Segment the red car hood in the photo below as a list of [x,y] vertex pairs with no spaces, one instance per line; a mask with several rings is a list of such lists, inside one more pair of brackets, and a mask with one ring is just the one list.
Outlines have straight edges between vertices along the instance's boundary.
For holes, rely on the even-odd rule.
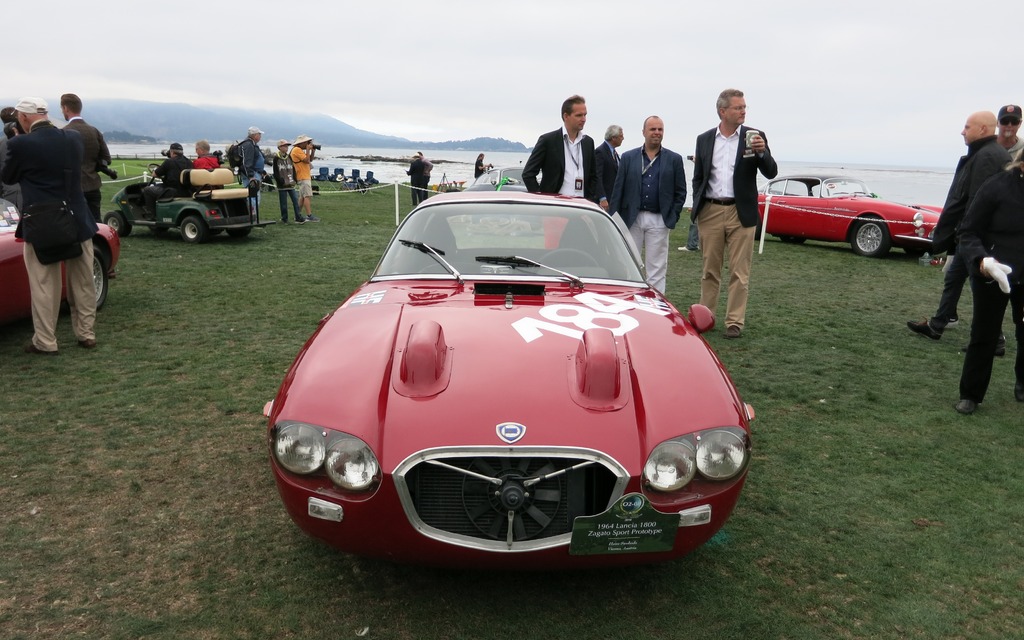
[[745,411],[719,361],[701,337],[660,297],[654,298],[649,289],[588,286],[584,296],[565,285],[549,283],[543,295],[479,295],[472,284],[408,282],[367,283],[324,321],[296,358],[272,407],[270,421],[297,420],[359,436],[375,450],[386,474],[416,451],[441,446],[501,446],[497,426],[509,422],[527,427],[518,445],[590,447],[610,454],[634,474],[652,447],[669,438],[708,427],[746,424]]

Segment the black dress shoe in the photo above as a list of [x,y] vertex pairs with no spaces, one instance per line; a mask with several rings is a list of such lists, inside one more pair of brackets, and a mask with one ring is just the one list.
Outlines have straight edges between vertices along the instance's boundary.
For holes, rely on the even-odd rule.
[[1014,387],[1014,396],[1017,402],[1024,402],[1024,382],[1020,381],[1017,381]]
[[968,399],[961,399],[955,406],[956,411],[964,415],[970,415],[974,413],[977,408],[977,404],[975,401]]
[[943,332],[934,330],[927,319],[919,322],[910,321],[906,322],[909,329],[914,332],[928,337],[934,340],[940,340]]

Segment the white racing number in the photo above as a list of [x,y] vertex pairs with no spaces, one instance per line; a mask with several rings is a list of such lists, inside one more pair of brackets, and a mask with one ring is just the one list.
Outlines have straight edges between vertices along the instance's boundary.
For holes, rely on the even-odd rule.
[[568,304],[559,304],[542,307],[539,311],[541,318],[527,317],[515,321],[511,324],[527,343],[531,342],[543,336],[545,332],[558,334],[580,340],[585,330],[595,328],[604,328],[610,330],[616,336],[624,335],[639,326],[639,321],[631,315],[625,315],[625,311],[641,311],[663,316],[668,315],[670,310],[648,302],[638,303],[630,300],[620,299],[589,292],[584,292],[573,297],[580,305]]

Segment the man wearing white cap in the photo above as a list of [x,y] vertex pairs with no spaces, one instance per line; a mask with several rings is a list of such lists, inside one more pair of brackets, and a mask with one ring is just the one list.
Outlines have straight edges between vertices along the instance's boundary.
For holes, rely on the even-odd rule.
[[250,196],[249,200],[250,206],[250,212],[258,218],[259,192],[265,165],[265,159],[259,147],[259,143],[264,132],[257,127],[253,126],[248,129],[247,138],[238,145],[242,160],[239,170],[239,181],[249,189]]
[[[54,256],[34,246],[32,237],[25,237],[23,255],[30,287],[34,333],[32,340],[24,349],[27,354],[58,355],[58,347],[55,331],[59,315],[62,283],[61,262],[66,266],[67,297],[71,311],[72,328],[80,346],[89,349],[96,347],[94,328],[96,312],[96,295],[93,278],[93,237],[98,230],[81,188],[83,146],[80,135],[75,131],[61,131],[48,120],[48,105],[42,98],[24,97],[15,106],[19,125],[28,134],[16,136],[9,141],[7,158],[2,171],[3,183],[20,183],[25,214],[30,215],[48,205],[64,202],[74,215],[81,254],[76,257],[66,257],[70,252]],[[22,238],[22,223],[15,234]]]

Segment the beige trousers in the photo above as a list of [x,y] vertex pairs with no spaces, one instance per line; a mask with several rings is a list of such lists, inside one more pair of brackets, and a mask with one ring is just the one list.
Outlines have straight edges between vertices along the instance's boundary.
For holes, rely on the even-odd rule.
[[31,244],[24,243],[23,255],[30,287],[34,333],[32,343],[41,351],[57,351],[56,328],[60,309],[62,282],[61,264],[65,265],[67,285],[67,298],[71,312],[72,329],[78,340],[95,339],[96,295],[93,277],[93,243],[91,239],[82,242],[82,255],[74,259],[47,265],[40,263]]
[[729,279],[725,326],[744,327],[755,233],[757,227],[742,227],[735,206],[707,203],[702,207],[697,219],[703,262],[700,303],[716,313],[722,280],[721,275],[725,257],[728,251]]

